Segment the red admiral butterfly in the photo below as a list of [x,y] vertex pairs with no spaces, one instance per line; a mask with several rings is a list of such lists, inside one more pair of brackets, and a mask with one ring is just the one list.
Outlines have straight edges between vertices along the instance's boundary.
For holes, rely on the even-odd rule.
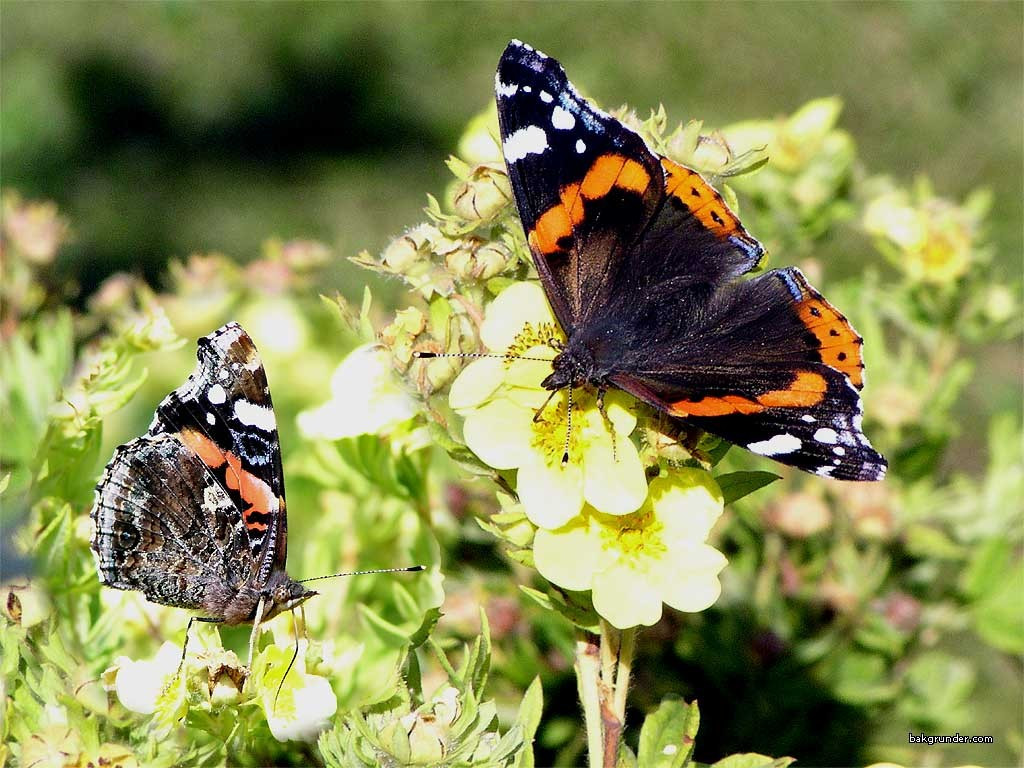
[[797,268],[776,269],[746,281],[737,278],[757,268],[765,252],[700,174],[652,151],[638,134],[581,98],[557,61],[518,41],[512,41],[500,59],[495,82],[500,133],[511,185],[533,258],[549,302],[568,339],[542,386],[552,391],[589,384],[601,391],[615,386],[673,417],[779,462],[835,479],[880,480],[888,466],[862,433],[862,406],[858,390],[863,386],[862,339],[843,316],[815,290]]
[[198,365],[185,383],[162,400],[147,434],[117,448],[97,487],[91,516],[96,526],[91,544],[102,584],[119,589],[140,591],[152,602],[201,611],[208,615],[196,620],[229,624],[254,623],[254,634],[260,623],[316,595],[286,573],[287,519],[282,463],[273,405],[264,368],[250,336],[236,323],[230,323],[198,341]]

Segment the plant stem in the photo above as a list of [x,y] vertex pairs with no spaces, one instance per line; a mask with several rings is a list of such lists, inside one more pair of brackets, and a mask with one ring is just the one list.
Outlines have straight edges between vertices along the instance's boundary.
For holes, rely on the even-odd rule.
[[618,664],[615,686],[613,709],[623,726],[625,722],[625,711],[629,687],[632,664],[635,648],[638,628],[634,627],[621,631],[619,647]]
[[600,650],[593,635],[580,631],[576,643],[575,669],[577,677],[579,697],[583,707],[586,727],[589,763],[592,768],[597,768],[603,752],[603,733],[601,711],[601,700],[599,680],[601,671]]

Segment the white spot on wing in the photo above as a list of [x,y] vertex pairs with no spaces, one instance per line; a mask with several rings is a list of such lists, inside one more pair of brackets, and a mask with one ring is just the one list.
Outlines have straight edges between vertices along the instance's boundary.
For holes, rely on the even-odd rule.
[[211,412],[207,412],[206,416],[206,420],[209,425],[214,425],[216,421],[214,414]]
[[242,423],[248,426],[254,426],[265,431],[273,431],[276,427],[276,420],[272,409],[262,406],[257,405],[246,400],[238,400],[235,404],[235,416]]
[[502,82],[496,77],[495,88],[496,94],[500,97],[511,97],[518,91],[519,87],[516,83],[507,84]]
[[838,439],[838,435],[835,430],[827,427],[822,427],[817,430],[814,435],[814,440],[820,443],[832,445],[836,443]]
[[545,131],[537,126],[529,126],[513,132],[504,142],[503,148],[505,157],[508,162],[515,162],[531,154],[541,154],[549,147]]
[[586,149],[586,144],[582,139],[578,139],[576,143],[575,148],[578,153],[582,154]]
[[207,393],[207,396],[210,402],[214,404],[223,404],[226,399],[226,393],[223,387],[219,384],[215,384],[210,387]]
[[791,453],[798,450],[802,447],[802,441],[793,435],[786,433],[773,436],[768,440],[748,444],[746,447],[753,452],[761,455],[768,456]]
[[812,423],[816,422],[816,418],[809,414],[804,414],[801,418],[804,422],[808,423]]
[[570,130],[575,126],[576,120],[572,113],[560,106],[556,106],[553,111],[551,120],[553,127],[559,130]]
[[228,379],[230,374],[227,368],[221,368],[218,372],[218,377],[221,381]]
[[834,454],[838,456],[844,456],[846,452],[845,448],[841,446],[836,446],[832,449]]
[[545,103],[551,103],[553,100],[553,96],[546,91],[541,90],[540,95],[541,100]]
[[522,89],[525,93],[532,93],[532,87],[528,85],[524,85]]

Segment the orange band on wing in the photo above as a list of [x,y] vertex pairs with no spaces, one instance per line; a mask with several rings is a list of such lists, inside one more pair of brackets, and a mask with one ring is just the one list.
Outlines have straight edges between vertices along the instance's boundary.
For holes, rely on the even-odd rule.
[[731,235],[742,235],[746,234],[735,215],[728,209],[721,196],[699,173],[663,157],[661,161],[666,173],[666,194],[681,201],[704,226],[719,238],[723,239]]
[[563,238],[572,238],[574,228],[584,220],[584,210],[583,199],[592,200],[606,196],[614,187],[641,194],[645,192],[651,181],[651,176],[645,167],[639,162],[618,154],[606,154],[598,157],[580,182],[569,184],[561,188],[559,193],[560,201],[540,215],[528,235],[529,244],[545,255],[568,250],[569,246]]
[[674,415],[687,416],[714,417],[735,414],[745,415],[762,412],[768,408],[805,408],[815,406],[823,400],[827,389],[827,382],[824,377],[814,371],[799,371],[791,384],[786,389],[772,390],[760,395],[754,400],[738,395],[731,395],[708,397],[697,400],[684,399],[671,403],[671,411]]
[[798,315],[806,327],[820,343],[819,353],[823,363],[838,370],[847,376],[852,384],[859,389],[863,386],[862,338],[856,333],[846,318],[820,296],[813,296],[797,304]]
[[225,483],[229,490],[238,491],[240,497],[250,506],[241,512],[247,529],[261,531],[266,530],[267,526],[263,521],[249,518],[254,514],[270,515],[277,511],[279,501],[267,483],[243,468],[240,459],[230,452],[223,451],[208,437],[193,429],[183,429],[180,433],[180,440],[197,455],[201,461],[212,469],[216,469],[227,463],[225,471]]

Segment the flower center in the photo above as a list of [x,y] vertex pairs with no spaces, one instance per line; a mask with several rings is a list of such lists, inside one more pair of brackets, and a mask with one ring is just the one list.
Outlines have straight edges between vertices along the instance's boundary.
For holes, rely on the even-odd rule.
[[525,355],[531,348],[539,346],[548,346],[553,350],[564,343],[565,337],[555,323],[545,322],[538,323],[535,327],[532,322],[526,322],[507,349],[505,353],[505,360],[506,366],[517,357]]
[[641,558],[658,559],[669,550],[663,539],[663,525],[650,509],[641,509],[636,512],[607,520],[602,528],[602,535],[605,547],[619,552],[621,556],[635,562]]
[[[567,421],[567,394],[563,391],[557,393],[539,412],[533,423],[531,446],[544,456],[546,462],[549,467],[560,464],[566,447]],[[584,447],[579,426],[575,424],[569,435],[568,453],[570,463],[577,464],[581,463]],[[574,402],[574,413],[580,410]]]

